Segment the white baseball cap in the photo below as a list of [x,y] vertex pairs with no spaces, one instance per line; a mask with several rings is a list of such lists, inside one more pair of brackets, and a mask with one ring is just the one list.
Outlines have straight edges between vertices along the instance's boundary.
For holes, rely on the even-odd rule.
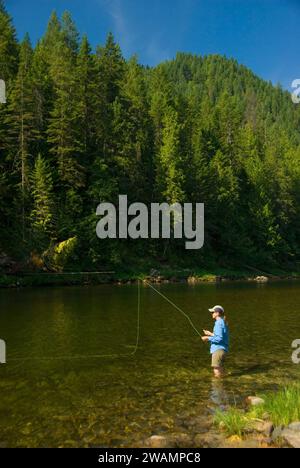
[[212,313],[217,312],[218,312],[222,314],[224,314],[224,308],[222,306],[218,305],[217,305],[212,308],[207,310]]

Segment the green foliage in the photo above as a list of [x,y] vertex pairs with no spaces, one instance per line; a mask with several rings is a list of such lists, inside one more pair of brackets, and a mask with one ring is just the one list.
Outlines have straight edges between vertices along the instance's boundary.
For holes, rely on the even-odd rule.
[[78,241],[76,237],[73,237],[57,244],[50,248],[48,252],[46,252],[45,256],[48,267],[50,265],[53,270],[58,271],[63,271],[74,252],[76,248]]
[[247,430],[251,430],[257,421],[263,421],[266,417],[276,426],[286,426],[293,422],[299,421],[300,417],[300,387],[298,383],[296,384],[290,384],[276,392],[274,392],[263,395],[264,403],[260,405],[254,406],[246,413],[234,406],[227,411],[223,411],[217,410],[214,419],[214,423],[224,430],[228,436],[237,435],[240,437],[244,435]]
[[12,24],[12,21],[5,8],[3,2],[1,2],[0,7],[0,33],[1,31],[0,40],[0,77],[7,82],[14,77],[17,70],[17,66],[18,46],[16,38],[16,33],[14,28]]
[[54,232],[54,212],[55,208],[53,192],[53,184],[51,170],[48,162],[44,160],[40,155],[38,155],[31,178],[32,183],[33,209],[31,213],[32,228],[43,234],[50,234]]
[[300,420],[300,388],[299,384],[292,384],[285,387],[279,391],[274,393],[271,393],[263,397],[265,401],[264,404],[253,408],[249,413],[249,417],[255,418],[259,418],[267,413],[269,418],[274,424],[275,426],[286,425]]
[[[98,269],[104,266],[125,265],[136,256],[154,262],[193,265],[204,269],[209,265],[242,269],[247,265],[264,269],[277,267],[297,271],[300,252],[300,107],[293,104],[288,93],[258,78],[249,70],[235,61],[216,55],[201,57],[180,53],[175,59],[152,68],[140,66],[135,56],[126,62],[111,33],[104,44],[92,50],[86,37],[81,38],[69,13],[64,13],[61,19],[53,12],[44,36],[32,50],[28,36],[19,45],[12,22],[1,1],[0,14],[0,77],[7,80],[7,105],[0,107],[0,241],[11,256],[18,256],[16,249],[26,258],[30,258],[33,244],[39,256],[55,242],[76,237],[79,241],[76,250],[78,265]],[[205,245],[202,251],[190,253],[186,251],[182,242],[161,242],[99,241],[95,234],[97,205],[103,201],[116,203],[119,194],[128,194],[129,201],[158,202],[205,202]]]
[[220,410],[217,410],[214,417],[214,423],[222,427],[225,431],[228,436],[238,435],[240,437],[242,436],[247,425],[247,418],[244,413],[240,410],[236,408],[232,408],[228,411],[224,412]]
[[184,174],[183,163],[180,148],[180,127],[177,114],[173,109],[168,109],[163,120],[162,141],[157,163],[158,185],[158,191],[168,203],[182,202],[184,199],[183,185],[184,187]]

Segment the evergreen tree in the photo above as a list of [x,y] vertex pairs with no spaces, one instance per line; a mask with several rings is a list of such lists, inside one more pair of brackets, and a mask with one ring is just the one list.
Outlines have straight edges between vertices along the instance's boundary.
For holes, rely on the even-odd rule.
[[124,78],[120,85],[120,96],[117,97],[113,105],[113,142],[114,146],[113,155],[116,166],[120,193],[130,193],[133,199],[144,199],[149,197],[146,193],[146,189],[151,189],[151,181],[148,177],[150,169],[151,161],[150,120],[148,114],[148,107],[143,69],[139,66],[134,56],[128,63],[124,74]]
[[17,71],[18,61],[18,44],[16,38],[16,33],[10,16],[7,12],[3,1],[1,0],[0,5],[0,79],[4,79],[8,86],[10,81],[14,77]]
[[79,34],[77,30],[76,26],[69,12],[65,11],[62,16],[61,26],[61,30],[63,42],[67,45],[68,49],[72,52],[74,59],[76,58],[78,52],[79,46]]
[[12,164],[13,171],[16,175],[16,179],[17,187],[20,187],[22,225],[23,237],[25,238],[26,207],[28,192],[28,178],[30,170],[30,159],[32,156],[32,142],[35,136],[36,132],[34,124],[33,105],[33,92],[31,72],[32,54],[32,50],[28,34],[20,45],[20,53],[18,73],[12,87],[8,109],[8,113],[6,121],[8,156]]
[[85,183],[84,167],[81,164],[82,147],[78,117],[78,95],[77,88],[76,71],[73,60],[73,50],[70,49],[67,41],[60,34],[60,38],[56,46],[58,56],[51,62],[50,73],[54,82],[54,99],[53,108],[50,114],[50,120],[47,132],[48,136],[48,142],[50,146],[50,153],[54,155],[61,183],[68,187],[83,187]]
[[125,63],[119,45],[115,41],[112,33],[109,33],[104,47],[98,47],[97,52],[99,71],[101,79],[104,97],[106,104],[112,104],[119,93],[120,85],[124,71]]
[[185,197],[184,190],[184,185],[185,177],[183,167],[183,160],[180,148],[180,127],[177,114],[172,108],[169,108],[163,120],[162,141],[162,145],[159,153],[157,157],[157,184],[159,192],[168,203],[172,203],[183,202]]
[[36,132],[36,137],[34,143],[34,153],[36,154],[40,153],[48,155],[49,151],[49,146],[47,143],[47,130],[54,99],[53,87],[53,83],[50,76],[50,68],[46,58],[44,46],[39,42],[36,47],[33,54],[31,71],[33,88],[34,121]]
[[33,231],[38,234],[38,238],[46,236],[52,238],[53,238],[55,225],[54,226],[55,212],[55,207],[53,193],[53,182],[50,165],[44,160],[40,154],[39,154],[35,162],[31,177],[32,190],[33,204],[33,208],[31,212],[31,220]]
[[91,53],[91,49],[87,37],[84,36],[81,43],[77,59],[76,72],[76,84],[78,100],[77,112],[78,114],[78,123],[80,130],[81,143],[84,160],[86,165],[91,162],[97,151],[97,141],[96,137],[97,133],[98,119],[99,114],[98,103],[95,97],[97,90],[97,86],[96,82],[97,78],[97,72],[94,58]]
[[55,11],[54,11],[51,16],[48,24],[46,32],[41,42],[44,49],[44,53],[48,63],[50,65],[56,60],[60,45],[61,45],[61,23]]

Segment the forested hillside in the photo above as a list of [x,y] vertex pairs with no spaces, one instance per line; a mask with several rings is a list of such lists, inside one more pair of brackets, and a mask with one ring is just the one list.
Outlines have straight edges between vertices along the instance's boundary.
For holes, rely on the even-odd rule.
[[[28,36],[18,44],[13,24],[1,0],[0,5],[0,78],[7,82],[7,104],[0,104],[0,252],[12,258],[23,268],[96,270],[150,262],[155,266],[159,264],[204,266],[211,264],[234,267],[250,266],[260,268],[267,265],[296,269],[300,251],[300,106],[293,104],[289,93],[262,80],[234,60],[216,55],[202,57],[179,53],[175,59],[153,68],[140,66],[136,57],[126,61],[112,35],[108,35],[106,43],[92,50],[87,37],[80,37],[68,12],[59,19],[54,12],[44,35],[34,48]],[[97,205],[104,200],[118,204],[118,194],[127,194],[129,202],[205,202],[205,247],[193,253],[185,250],[183,241],[174,240],[100,241],[95,234]]]

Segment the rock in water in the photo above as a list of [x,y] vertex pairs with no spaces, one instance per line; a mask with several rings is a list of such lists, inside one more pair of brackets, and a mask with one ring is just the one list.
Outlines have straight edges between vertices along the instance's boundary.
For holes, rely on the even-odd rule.
[[168,448],[168,442],[166,437],[154,435],[155,436],[153,436],[146,440],[146,445],[150,447],[151,448]]
[[170,442],[172,442],[172,446],[178,448],[187,448],[192,447],[193,443],[193,441],[191,437],[188,434],[184,433],[172,433],[170,437]]

